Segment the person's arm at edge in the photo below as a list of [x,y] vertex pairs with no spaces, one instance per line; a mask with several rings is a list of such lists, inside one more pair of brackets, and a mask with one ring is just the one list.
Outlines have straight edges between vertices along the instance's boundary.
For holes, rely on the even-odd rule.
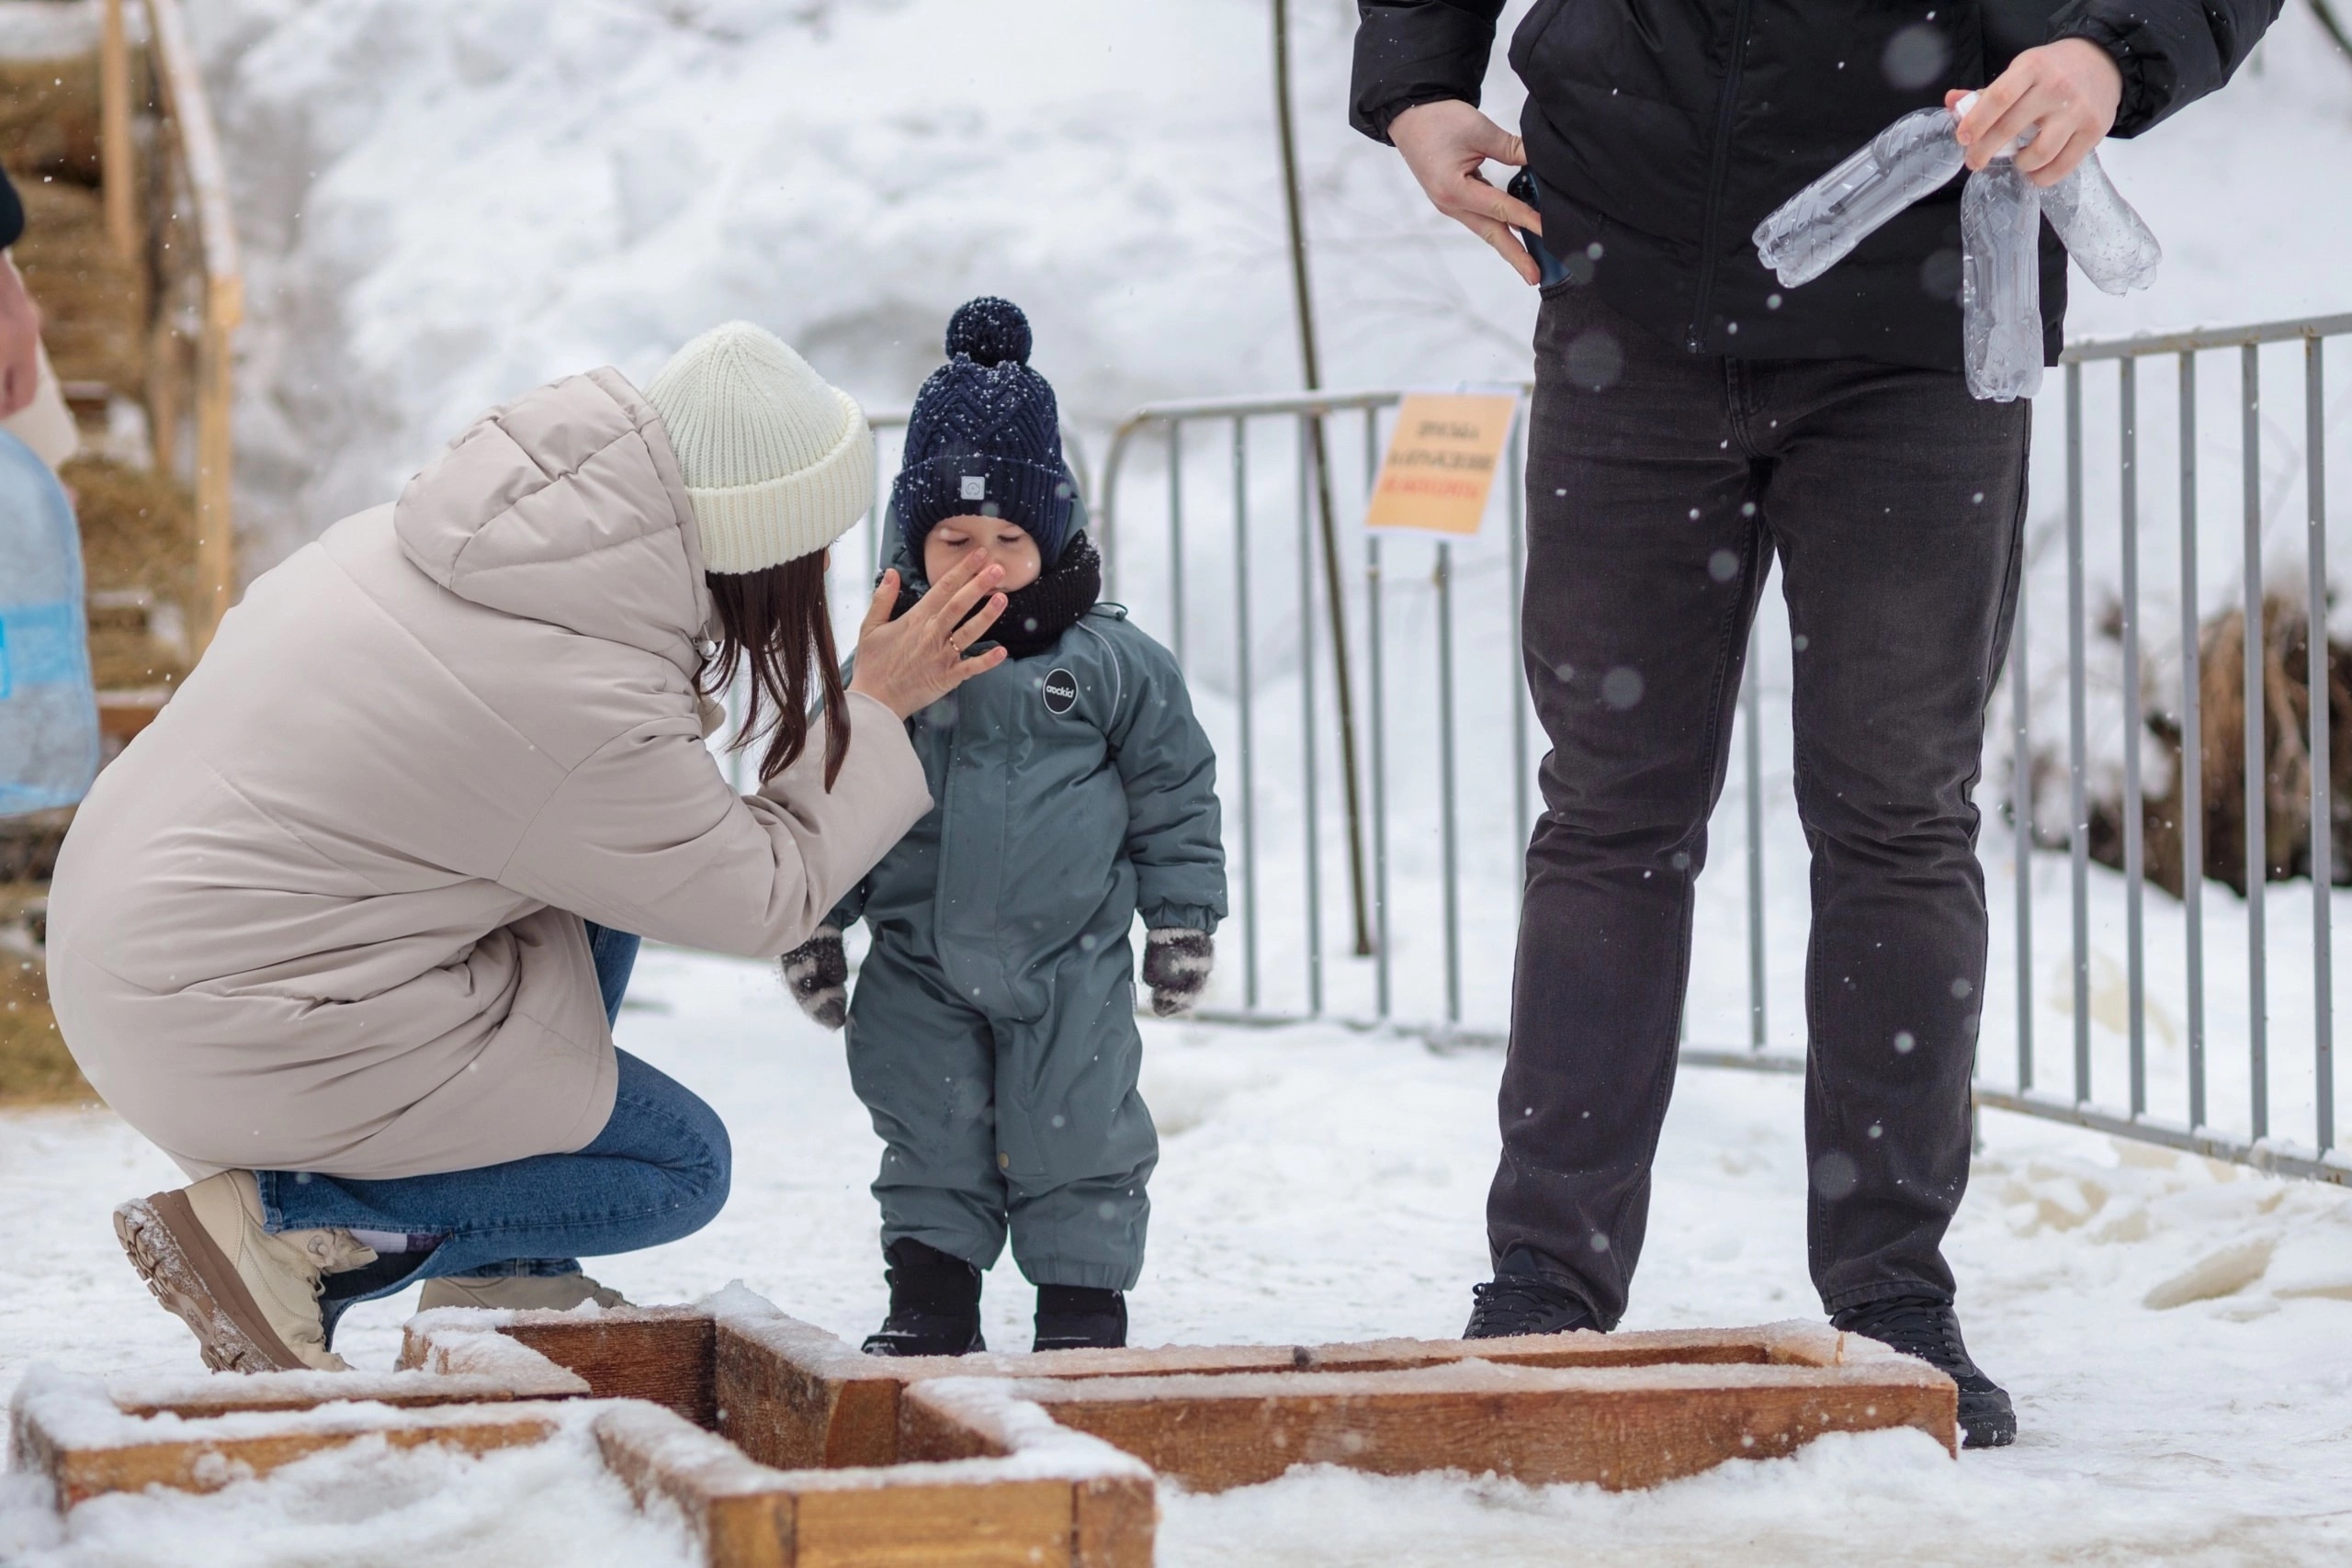
[[2078,38],[2095,44],[2111,55],[2123,77],[2122,98],[2110,135],[2129,139],[2227,83],[2281,11],[2282,0],[2071,0],[2052,17],[2051,39]]

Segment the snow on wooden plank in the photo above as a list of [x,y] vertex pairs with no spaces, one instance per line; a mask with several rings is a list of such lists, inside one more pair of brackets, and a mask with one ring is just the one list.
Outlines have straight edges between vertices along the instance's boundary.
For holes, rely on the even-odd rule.
[[753,1461],[732,1444],[693,1425],[667,1408],[631,1402],[598,1416],[593,1428],[605,1463],[642,1506],[658,1497],[677,1510],[700,1545],[710,1568],[794,1568],[791,1527],[778,1472]]
[[1949,1380],[1916,1360],[1877,1359],[1841,1367],[1728,1365],[1552,1368],[1464,1361],[1408,1371],[1332,1372],[1018,1382],[1011,1391],[1043,1406],[1057,1422],[1101,1438],[1194,1490],[1216,1491],[1272,1480],[1298,1463],[1328,1463],[1394,1475],[1438,1469],[1497,1473],[1532,1484],[1577,1481],[1619,1489],[1650,1486],[1735,1459],[1782,1456],[1826,1432],[1916,1427],[1955,1450],[1956,1391]]
[[882,1359],[863,1355],[834,1336],[788,1315],[745,1290],[714,1297],[714,1392],[718,1429],[755,1459],[786,1469],[890,1464],[897,1461],[899,1393],[906,1380]]
[[1034,1473],[1069,1478],[1072,1490],[1072,1562],[1083,1568],[1150,1568],[1158,1517],[1156,1479],[1149,1468],[1131,1455],[1058,1422],[1035,1402],[1021,1398],[1002,1379],[940,1379],[910,1385],[900,1404],[900,1453],[906,1461],[951,1460],[980,1455],[998,1456],[1000,1474]]
[[[782,1472],[755,1463],[731,1444],[656,1407],[630,1403],[599,1416],[594,1429],[607,1463],[642,1501],[659,1496],[677,1507],[701,1542],[711,1568],[879,1568],[891,1564],[954,1564],[973,1568],[1148,1568],[1157,1509],[1143,1467],[1092,1439],[1060,1430],[1029,1405],[1043,1452],[874,1467]],[[1078,1455],[1075,1477],[1054,1461]]]
[[425,1369],[385,1373],[299,1371],[116,1379],[105,1385],[111,1402],[124,1416],[201,1417],[243,1411],[302,1410],[331,1402],[365,1402],[401,1408],[573,1397],[589,1393],[587,1382],[503,1336],[482,1335],[453,1342],[451,1358]]
[[157,1486],[198,1493],[213,1491],[246,1477],[264,1474],[313,1453],[372,1437],[400,1448],[435,1444],[482,1453],[544,1441],[557,1431],[557,1405],[511,1401],[404,1408],[339,1401],[305,1409],[250,1408],[193,1417],[172,1414],[125,1414],[96,1381],[35,1371],[19,1389],[11,1412],[14,1466],[46,1476],[61,1512],[96,1496]]
[[592,1394],[587,1380],[506,1334],[487,1329],[436,1328],[427,1334],[409,1336],[404,1339],[402,1371],[390,1374],[397,1378],[414,1376],[437,1377],[441,1382],[424,1386],[453,1386],[460,1380],[478,1377],[515,1391],[515,1397],[568,1397]]
[[496,1330],[582,1378],[596,1398],[640,1398],[673,1410],[699,1426],[711,1427],[717,1418],[712,1379],[713,1317],[695,1307],[598,1309],[591,1305],[569,1311],[489,1312],[452,1307],[418,1314],[405,1327],[401,1367],[426,1367],[435,1353],[432,1348],[443,1336]]

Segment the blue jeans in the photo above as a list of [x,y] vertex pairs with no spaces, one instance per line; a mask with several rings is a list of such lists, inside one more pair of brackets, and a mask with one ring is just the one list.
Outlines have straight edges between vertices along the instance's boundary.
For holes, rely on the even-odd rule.
[[[540,1156],[470,1170],[366,1181],[304,1172],[256,1171],[266,1226],[271,1232],[321,1228],[363,1229],[438,1238],[430,1250],[388,1255],[368,1268],[328,1277],[322,1305],[330,1329],[346,1307],[432,1278],[455,1275],[570,1273],[577,1271],[579,1255],[608,1255],[657,1246],[696,1232],[717,1215],[729,1195],[731,1157],[729,1137],[716,1111],[684,1087],[626,1052],[617,1052],[618,1080],[612,1117],[595,1139],[576,1153]],[[616,1016],[639,945],[638,937],[589,924],[587,928],[607,1018]]]

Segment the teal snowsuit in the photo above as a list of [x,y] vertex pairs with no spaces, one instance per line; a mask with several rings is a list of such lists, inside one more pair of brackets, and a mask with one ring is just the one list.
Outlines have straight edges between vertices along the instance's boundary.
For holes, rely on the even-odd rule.
[[847,1051],[853,1083],[887,1146],[873,1190],[884,1213],[883,1247],[906,1236],[988,1269],[1011,1235],[1016,1262],[1032,1283],[1130,1290],[1140,1273],[1158,1136],[1136,1087],[1141,1044],[1135,1016],[1131,923],[1213,931],[1227,908],[1214,751],[1195,718],[1175,659],[1112,605],[1097,604],[1046,649],[979,676],[907,722],[936,805],[833,912],[836,927],[865,917],[873,935],[848,1013]]

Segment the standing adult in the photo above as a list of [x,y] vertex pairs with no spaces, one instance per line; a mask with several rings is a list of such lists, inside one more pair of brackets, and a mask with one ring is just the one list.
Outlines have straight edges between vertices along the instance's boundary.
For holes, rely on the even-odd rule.
[[[1643,1244],[1655,1147],[1671,1089],[1706,822],[1720,790],[1749,624],[1776,555],[1792,620],[1796,795],[1813,858],[1806,1105],[1811,1271],[1834,1324],[1922,1357],[1954,1377],[1970,1446],[2013,1440],[2011,1403],[1965,1351],[1940,1242],[1968,1178],[1970,1082],[1988,939],[1974,786],[1986,706],[2007,648],[2019,567],[2030,408],[1973,400],[1960,373],[1958,183],[1901,215],[1815,284],[1784,292],[1756,258],[1748,235],[1769,211],[1898,116],[1990,82],[1957,132],[1973,168],[2033,130],[2017,165],[2044,186],[2067,175],[2106,134],[2136,134],[2227,79],[2278,9],[2275,0],[1952,0],[1928,11],[1848,0],[1537,0],[1510,53],[1529,92],[1521,141],[1476,108],[1502,0],[1362,0],[1351,118],[1362,131],[1396,146],[1436,206],[1483,237],[1532,285],[1544,272],[1510,227],[1539,232],[1554,264],[1536,327],[1523,658],[1550,750],[1541,773],[1546,808],[1531,840],[1488,1228],[1495,1280],[1476,1287],[1471,1337],[1616,1325]],[[2046,348],[2054,363],[2063,328],[2064,255],[2045,230],[2041,257]],[[1541,211],[1485,182],[1487,161],[1531,168]]]
[[[824,595],[825,551],[872,503],[872,442],[859,409],[768,333],[736,322],[687,344],[642,394],[609,367],[555,382],[481,418],[389,504],[349,517],[254,582],[171,705],[98,779],[62,846],[51,904],[49,971],[62,1032],[85,1073],[118,1112],[200,1179],[117,1210],[118,1235],[157,1298],[188,1323],[216,1369],[343,1368],[329,1341],[342,1308],[424,1279],[428,1301],[557,1306],[602,1296],[575,1259],[657,1245],[700,1228],[726,1199],[730,1153],[719,1118],[684,1088],[613,1045],[610,1026],[639,936],[771,958],[798,945],[931,803],[902,721],[1004,656],[963,657],[1004,604],[979,551],[895,624],[896,579],[885,580],[862,631],[855,681],[842,693]],[[735,795],[704,742],[721,716],[710,699],[748,667],[753,697],[739,745],[763,739],[756,794]],[[822,734],[806,716],[822,692]]]

